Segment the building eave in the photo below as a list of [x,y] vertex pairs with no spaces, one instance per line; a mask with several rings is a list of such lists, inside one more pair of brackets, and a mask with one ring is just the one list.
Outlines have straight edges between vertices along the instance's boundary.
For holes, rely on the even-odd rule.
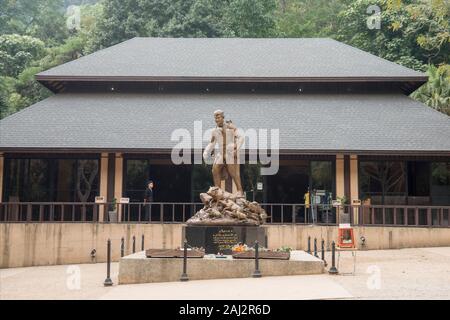
[[[440,150],[354,150],[344,149],[322,150],[303,150],[281,149],[278,154],[281,155],[335,155],[340,154],[347,155],[351,154],[362,155],[387,156],[435,156],[450,157],[450,150],[446,151],[447,150],[438,151]],[[135,154],[165,154],[170,155],[173,149],[161,148],[80,148],[48,148],[26,147],[19,147],[17,148],[0,148],[0,153],[31,153],[29,154],[38,153],[85,153],[112,153]],[[202,150],[197,150],[191,150],[193,154],[202,153]],[[246,150],[246,154],[257,153],[255,150]]]

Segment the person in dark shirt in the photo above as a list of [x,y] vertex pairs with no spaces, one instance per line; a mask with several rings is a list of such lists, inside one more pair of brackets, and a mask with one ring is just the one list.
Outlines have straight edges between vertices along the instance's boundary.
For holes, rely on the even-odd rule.
[[143,221],[148,221],[150,220],[151,210],[151,205],[150,203],[154,201],[154,192],[153,190],[154,186],[154,182],[150,180],[147,185],[147,187],[144,194],[144,204],[145,210],[144,217]]

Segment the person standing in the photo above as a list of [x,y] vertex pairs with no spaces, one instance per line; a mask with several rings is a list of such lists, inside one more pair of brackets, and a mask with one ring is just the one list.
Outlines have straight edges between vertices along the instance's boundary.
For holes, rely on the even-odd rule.
[[144,194],[144,209],[145,207],[144,213],[144,217],[143,221],[149,221],[151,216],[151,204],[154,200],[154,182],[151,180],[150,180],[147,185],[147,187]]
[[310,190],[308,186],[307,192],[304,195],[304,199],[305,217],[305,223],[309,222],[308,221],[308,219],[310,208]]

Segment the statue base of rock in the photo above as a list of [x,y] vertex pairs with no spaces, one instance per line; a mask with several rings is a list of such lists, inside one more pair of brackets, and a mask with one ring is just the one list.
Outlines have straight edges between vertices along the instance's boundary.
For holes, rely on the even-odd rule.
[[214,225],[218,226],[231,225],[239,225],[258,226],[264,223],[267,215],[264,209],[256,202],[250,202],[240,195],[227,192],[217,187],[212,187],[205,193],[200,193],[200,199],[205,206],[186,222],[189,225]]

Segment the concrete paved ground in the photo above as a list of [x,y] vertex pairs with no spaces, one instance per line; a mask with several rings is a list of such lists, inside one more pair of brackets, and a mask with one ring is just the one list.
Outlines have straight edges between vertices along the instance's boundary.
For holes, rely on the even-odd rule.
[[[331,276],[327,274],[321,275],[253,278],[208,280],[181,282],[126,285],[103,287],[106,270],[106,264],[88,264],[5,269],[0,269],[0,299],[210,299],[450,299],[450,246],[440,248],[429,248],[371,251],[361,251],[357,252],[356,274]],[[352,271],[352,260],[350,252],[344,252],[341,256],[340,272]],[[114,263],[112,267],[112,281],[117,284],[118,264]],[[330,257],[327,253],[326,260],[330,263]]]

